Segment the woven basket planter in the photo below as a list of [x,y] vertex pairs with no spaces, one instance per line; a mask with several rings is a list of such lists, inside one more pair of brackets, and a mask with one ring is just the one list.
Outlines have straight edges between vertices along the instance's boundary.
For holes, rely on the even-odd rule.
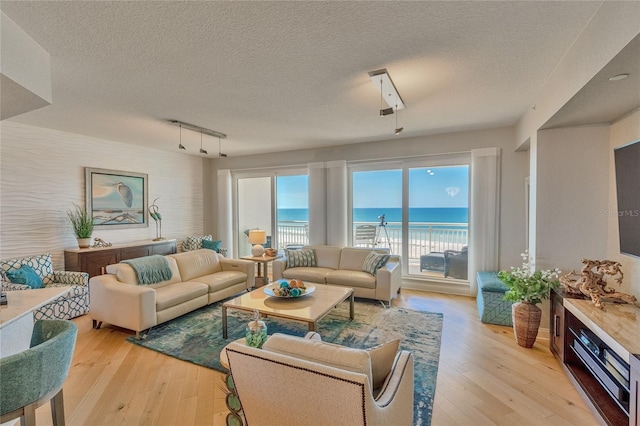
[[529,349],[534,346],[541,320],[541,309],[535,305],[528,302],[517,302],[512,305],[512,313],[514,333],[516,341],[519,345]]

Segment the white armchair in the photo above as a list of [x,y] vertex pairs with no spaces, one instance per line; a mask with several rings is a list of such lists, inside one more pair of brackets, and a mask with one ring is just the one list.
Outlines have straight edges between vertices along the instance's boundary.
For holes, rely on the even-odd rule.
[[414,385],[413,357],[410,352],[400,350],[396,353],[390,370],[379,389],[372,390],[376,374],[371,368],[372,362],[368,350],[354,349],[314,340],[276,334],[269,337],[262,350],[234,343],[227,345],[226,353],[237,393],[246,422],[251,425],[411,425],[413,420]]

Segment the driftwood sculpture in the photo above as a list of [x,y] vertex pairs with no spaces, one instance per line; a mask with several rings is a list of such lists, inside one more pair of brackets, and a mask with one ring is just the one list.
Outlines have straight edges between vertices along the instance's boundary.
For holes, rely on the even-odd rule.
[[570,295],[584,295],[591,298],[596,307],[603,309],[603,299],[609,300],[618,303],[625,303],[634,304],[638,300],[634,296],[619,292],[612,288],[609,288],[604,276],[612,277],[619,286],[622,282],[624,275],[621,270],[621,263],[608,260],[592,260],[583,258],[582,262],[584,265],[581,276],[577,274],[573,271],[560,277],[559,280],[563,286],[565,291]]

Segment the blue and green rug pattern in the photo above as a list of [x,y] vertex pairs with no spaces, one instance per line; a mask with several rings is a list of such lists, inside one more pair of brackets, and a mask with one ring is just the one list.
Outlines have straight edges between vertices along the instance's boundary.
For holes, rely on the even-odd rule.
[[[414,354],[414,425],[430,425],[437,377],[443,316],[439,313],[422,312],[403,308],[384,308],[379,302],[357,299],[355,305],[355,320],[349,321],[349,302],[343,302],[317,324],[317,331],[325,341],[357,348],[368,348],[396,338],[401,338],[401,348]],[[153,328],[145,340],[127,339],[131,342],[168,355],[223,372],[227,371],[219,363],[220,350],[230,342],[244,336],[245,326],[253,318],[250,313],[228,310],[228,339],[222,339],[221,302],[217,302]],[[307,333],[307,324],[271,318],[265,318],[269,334],[280,333],[303,336]]]

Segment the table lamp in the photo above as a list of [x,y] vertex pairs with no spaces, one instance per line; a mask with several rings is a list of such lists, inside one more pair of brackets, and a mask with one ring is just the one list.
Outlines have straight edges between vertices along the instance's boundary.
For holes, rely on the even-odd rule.
[[249,244],[253,244],[252,251],[252,256],[256,257],[264,255],[264,249],[262,244],[266,243],[266,231],[262,230],[249,230]]

